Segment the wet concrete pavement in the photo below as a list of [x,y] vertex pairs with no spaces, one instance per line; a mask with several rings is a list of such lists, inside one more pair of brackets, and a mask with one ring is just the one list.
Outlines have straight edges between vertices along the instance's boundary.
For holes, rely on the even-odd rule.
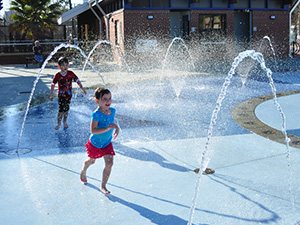
[[[173,82],[168,80],[160,81],[160,73],[141,73],[136,75],[134,86],[130,82],[133,78],[121,72],[117,73],[102,73],[113,93],[113,105],[117,110],[117,119],[122,131],[114,143],[116,154],[112,175],[107,186],[113,193],[107,196],[100,193],[99,188],[103,164],[102,160],[88,170],[88,185],[82,185],[79,179],[79,172],[86,154],[83,146],[88,139],[90,116],[95,107],[91,93],[87,96],[79,95],[72,100],[69,129],[57,131],[53,130],[57,111],[57,101],[45,102],[30,108],[20,146],[20,159],[14,152],[24,116],[24,108],[19,110],[13,108],[15,104],[28,101],[29,93],[18,94],[18,99],[6,100],[7,93],[3,89],[1,93],[6,114],[0,124],[0,158],[1,162],[0,171],[0,191],[2,222],[6,224],[103,224],[107,225],[124,224],[187,224],[190,218],[192,200],[195,196],[195,184],[198,177],[192,170],[199,166],[206,141],[207,129],[215,102],[224,81],[225,75],[207,76],[191,76],[185,79],[175,79],[177,85],[184,83],[181,92],[181,97],[174,98]],[[291,147],[289,159],[284,144],[278,143],[248,131],[236,123],[230,115],[233,108],[246,100],[270,94],[269,84],[263,78],[253,78],[248,81],[246,86],[241,86],[240,78],[234,77],[219,115],[219,121],[215,127],[208,154],[209,166],[216,170],[215,174],[202,177],[199,195],[193,217],[193,224],[230,224],[234,225],[267,224],[297,224],[300,220],[299,149]],[[16,87],[9,89],[16,93],[27,92],[40,69],[8,66],[1,68],[1,81]],[[299,90],[300,76],[299,72],[274,73],[275,84],[279,92],[295,91]],[[278,130],[278,112],[273,110],[274,105],[267,102],[259,110],[258,114],[261,121]],[[54,66],[45,70],[37,86],[37,93],[48,93],[52,77],[57,70]],[[98,75],[91,72],[81,74],[79,69],[78,74],[86,88],[102,83]],[[296,119],[295,97],[282,96],[283,110],[289,110],[288,116]],[[299,129],[290,119],[286,129],[295,130]],[[241,114],[240,122],[246,122]],[[113,80],[120,83],[113,85]]]

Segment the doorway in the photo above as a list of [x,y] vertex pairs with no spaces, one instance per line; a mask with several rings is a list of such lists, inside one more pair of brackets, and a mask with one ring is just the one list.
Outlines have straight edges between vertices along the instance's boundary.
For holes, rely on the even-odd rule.
[[234,14],[234,32],[235,48],[236,52],[240,52],[245,50],[250,49],[251,45],[251,12],[249,11],[235,11]]
[[190,17],[190,12],[188,11],[171,11],[170,14],[170,38],[172,39],[176,37],[179,37],[187,40],[189,37],[189,33],[190,27],[189,29],[190,23],[189,25]]

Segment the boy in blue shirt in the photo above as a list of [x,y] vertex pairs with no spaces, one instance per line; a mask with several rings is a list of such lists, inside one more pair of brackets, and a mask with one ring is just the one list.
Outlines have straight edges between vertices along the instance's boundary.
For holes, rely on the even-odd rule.
[[95,101],[99,107],[92,113],[91,122],[90,128],[92,133],[85,147],[88,154],[88,159],[85,160],[80,174],[80,178],[83,183],[87,183],[86,172],[89,166],[95,163],[96,159],[103,157],[105,162],[105,167],[103,171],[103,175],[100,190],[105,194],[111,193],[107,190],[106,185],[110,175],[113,163],[113,157],[115,154],[111,141],[117,137],[119,133],[119,127],[114,123],[114,119],[116,110],[110,106],[112,102],[111,97],[111,93],[108,89],[102,88],[97,88],[95,91]]

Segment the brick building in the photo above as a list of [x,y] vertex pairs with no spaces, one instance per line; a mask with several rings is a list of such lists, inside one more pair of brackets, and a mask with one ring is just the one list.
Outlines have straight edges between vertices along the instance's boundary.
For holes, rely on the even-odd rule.
[[207,52],[212,53],[199,57],[206,60],[219,58],[220,59],[232,58],[236,53],[246,49],[257,49],[265,36],[269,37],[279,58],[287,58],[289,55],[289,35],[290,31],[289,16],[289,9],[291,5],[291,1],[285,0],[91,0],[67,12],[60,17],[59,23],[63,23],[73,17],[77,17],[78,25],[78,36],[80,40],[94,40],[105,39],[116,45],[128,55],[136,55],[142,53],[153,54],[165,50],[173,38],[178,37],[182,38],[189,47],[193,55],[197,57],[198,52]]

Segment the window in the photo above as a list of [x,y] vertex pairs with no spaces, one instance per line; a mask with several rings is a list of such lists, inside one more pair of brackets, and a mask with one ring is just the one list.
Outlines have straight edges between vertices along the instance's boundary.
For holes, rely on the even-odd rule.
[[269,0],[269,7],[267,8],[274,9],[279,9],[283,7],[282,2],[283,4],[282,0]]
[[152,7],[165,7],[169,8],[170,6],[170,0],[152,0]]
[[228,8],[228,1],[226,0],[213,0],[213,8]]
[[206,15],[200,14],[199,17],[199,29],[200,41],[209,42],[217,42],[224,41],[226,33],[225,30],[225,25],[226,15]]
[[182,8],[186,7],[189,7],[189,1],[183,0],[172,0],[172,8],[177,7],[184,7]]
[[234,8],[249,8],[250,7],[249,4],[249,0],[238,0],[237,3],[234,4]]
[[199,8],[211,8],[211,0],[202,0],[197,3],[194,3],[194,7]]
[[120,45],[120,38],[121,40],[120,35],[121,37],[120,33],[121,35],[120,31],[121,33],[120,24],[119,20],[116,20],[115,23],[115,43],[116,45]]
[[150,7],[150,0],[132,0],[131,6],[134,7]]
[[252,0],[252,8],[266,8],[266,1],[264,0]]

